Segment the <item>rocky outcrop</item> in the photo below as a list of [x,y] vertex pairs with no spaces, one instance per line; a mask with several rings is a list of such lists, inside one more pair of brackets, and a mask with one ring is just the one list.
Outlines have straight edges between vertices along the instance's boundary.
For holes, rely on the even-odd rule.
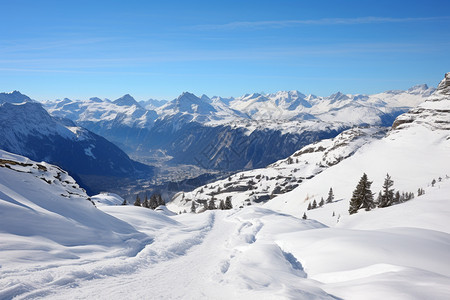
[[404,114],[400,115],[394,122],[392,126],[392,130],[400,130],[411,126],[420,125],[426,126],[434,130],[450,130],[450,72],[448,72],[438,86],[435,92],[428,97],[425,102],[424,102],[417,107]]

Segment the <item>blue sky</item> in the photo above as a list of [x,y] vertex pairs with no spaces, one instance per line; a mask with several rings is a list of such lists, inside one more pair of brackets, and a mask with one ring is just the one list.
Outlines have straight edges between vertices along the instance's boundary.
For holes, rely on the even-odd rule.
[[95,96],[115,99],[128,92],[139,100],[151,98],[171,100],[186,90],[199,95],[239,96],[246,93],[293,90],[325,96],[337,91],[348,93],[374,93],[392,89],[406,89],[416,84],[426,83],[435,87],[445,73],[450,71],[450,1],[363,1],[144,1],[1,1],[0,36],[0,91],[18,90],[37,100],[61,98],[84,99]]

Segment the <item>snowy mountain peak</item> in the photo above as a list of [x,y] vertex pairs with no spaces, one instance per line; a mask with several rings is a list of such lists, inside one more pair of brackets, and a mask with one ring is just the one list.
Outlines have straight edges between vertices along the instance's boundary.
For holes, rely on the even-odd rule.
[[172,111],[176,113],[180,112],[184,113],[205,114],[210,114],[216,112],[216,110],[213,106],[209,104],[210,98],[208,102],[204,97],[200,98],[193,94],[188,92],[183,92],[178,98],[161,107],[162,111],[167,110]]
[[97,97],[92,97],[89,99],[91,102],[102,103],[103,101],[103,100]]
[[119,98],[112,102],[115,104],[119,106],[130,106],[135,105],[138,107],[140,107],[139,103],[130,95],[128,94],[125,95]]
[[200,98],[202,100],[208,103],[211,103],[211,97],[210,99],[207,95],[203,94]]
[[17,103],[28,102],[32,102],[33,100],[27,96],[15,90],[15,91],[8,93],[0,93],[0,103],[8,102],[9,103]]
[[336,92],[338,93],[335,93],[329,96],[328,99],[332,101],[347,100],[350,98],[346,95],[340,92]]

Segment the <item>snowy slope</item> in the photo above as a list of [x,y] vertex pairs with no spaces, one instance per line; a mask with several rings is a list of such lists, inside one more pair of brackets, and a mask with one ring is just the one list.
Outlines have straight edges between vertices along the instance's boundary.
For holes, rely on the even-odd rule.
[[[132,251],[134,246],[126,247],[127,243],[137,239],[142,240],[146,237],[137,231],[130,225],[98,210],[90,199],[67,172],[57,167],[44,162],[38,163],[23,157],[0,150],[0,253],[0,265],[6,274],[13,273],[17,266],[38,263],[55,263],[59,261],[71,260],[90,256],[98,252],[109,251],[113,248],[120,252],[127,251]],[[0,290],[5,290],[5,285]]]
[[[434,93],[423,103],[409,112],[398,117],[394,123],[393,128],[386,137],[363,146],[352,156],[333,167],[326,170],[314,178],[305,182],[296,190],[273,199],[267,206],[298,215],[306,210],[307,204],[314,199],[318,200],[322,197],[326,198],[329,187],[333,188],[337,199],[344,199],[335,206],[336,215],[348,215],[348,202],[352,192],[364,171],[373,182],[372,191],[377,194],[387,173],[391,175],[394,181],[394,188],[401,191],[416,193],[417,189],[427,187],[433,179],[450,175],[450,117],[450,92],[444,88],[449,84],[450,79],[448,73],[445,79],[440,84],[438,90]],[[330,221],[328,216],[320,221],[326,223]]]
[[168,207],[174,211],[190,210],[193,200],[197,208],[202,208],[205,201],[209,201],[214,196],[217,207],[220,201],[230,197],[234,206],[244,206],[268,201],[278,195],[286,193],[299,186],[303,181],[308,180],[330,167],[337,164],[341,161],[354,154],[361,146],[385,135],[386,130],[379,127],[356,127],[345,131],[334,138],[320,141],[304,147],[287,158],[274,163],[264,168],[241,172],[230,176],[222,180],[201,186],[190,192],[186,193],[181,192],[174,196]]
[[[342,222],[336,227],[328,227],[314,220],[305,220],[259,207],[247,207],[241,210],[211,211],[201,214],[184,214],[170,218],[145,208],[130,206],[101,206],[102,210],[128,223],[152,239],[135,254],[99,253],[90,256],[91,261],[75,258],[52,262],[36,257],[26,263],[16,261],[9,267],[15,272],[7,272],[4,268],[0,269],[0,298],[9,298],[16,295],[18,299],[42,297],[52,299],[83,298],[98,298],[121,299],[125,298],[206,299],[379,299],[447,299],[450,295],[450,275],[448,266],[450,237],[448,228],[450,180],[443,180],[439,188],[426,188],[426,194],[403,204],[377,211],[353,215],[346,223]],[[148,279],[152,285],[145,284],[143,279]],[[67,250],[62,248],[60,255],[66,254]]]

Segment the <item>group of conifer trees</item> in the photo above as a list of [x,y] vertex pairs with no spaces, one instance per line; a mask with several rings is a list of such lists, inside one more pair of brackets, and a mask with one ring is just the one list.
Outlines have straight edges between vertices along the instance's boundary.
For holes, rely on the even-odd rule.
[[[215,203],[216,200],[213,195],[209,201],[205,201],[203,205],[204,205],[204,211],[209,210],[213,210],[217,209],[224,210],[232,209],[233,208],[231,200],[231,196],[226,197],[226,200],[220,200],[219,204],[217,207]],[[196,213],[197,209],[195,202],[196,201],[192,201],[191,206],[191,213]]]
[[319,203],[317,203],[315,199],[314,199],[312,203],[310,202],[308,205],[307,211],[308,210],[315,209],[322,206],[327,203],[332,203],[334,199],[334,193],[332,188],[330,187],[328,194],[328,196],[326,200],[322,197]]
[[134,203],[134,206],[141,206],[146,208],[155,209],[159,206],[161,205],[165,205],[165,201],[163,199],[160,194],[155,193],[150,197],[150,201],[148,198],[147,194],[145,195],[145,199],[141,204],[141,198],[140,200],[139,193],[136,197],[136,199]]
[[[319,207],[321,207],[325,204],[332,203],[334,199],[334,193],[332,188],[330,187],[326,201],[322,196],[319,203],[317,203],[315,199],[311,202],[308,204],[307,210],[310,210],[315,209]],[[304,213],[302,218],[305,219],[307,219],[307,217],[306,213]]]
[[[368,176],[364,173],[358,183],[353,193],[350,201],[349,212],[351,214],[357,213],[360,208],[369,211],[377,207],[382,208],[407,201],[415,197],[413,192],[401,193],[393,189],[394,182],[389,174],[386,175],[382,188],[378,195],[377,199],[374,199],[374,195],[371,190],[372,181],[369,181]],[[422,196],[425,192],[422,188],[418,188],[418,196]]]

